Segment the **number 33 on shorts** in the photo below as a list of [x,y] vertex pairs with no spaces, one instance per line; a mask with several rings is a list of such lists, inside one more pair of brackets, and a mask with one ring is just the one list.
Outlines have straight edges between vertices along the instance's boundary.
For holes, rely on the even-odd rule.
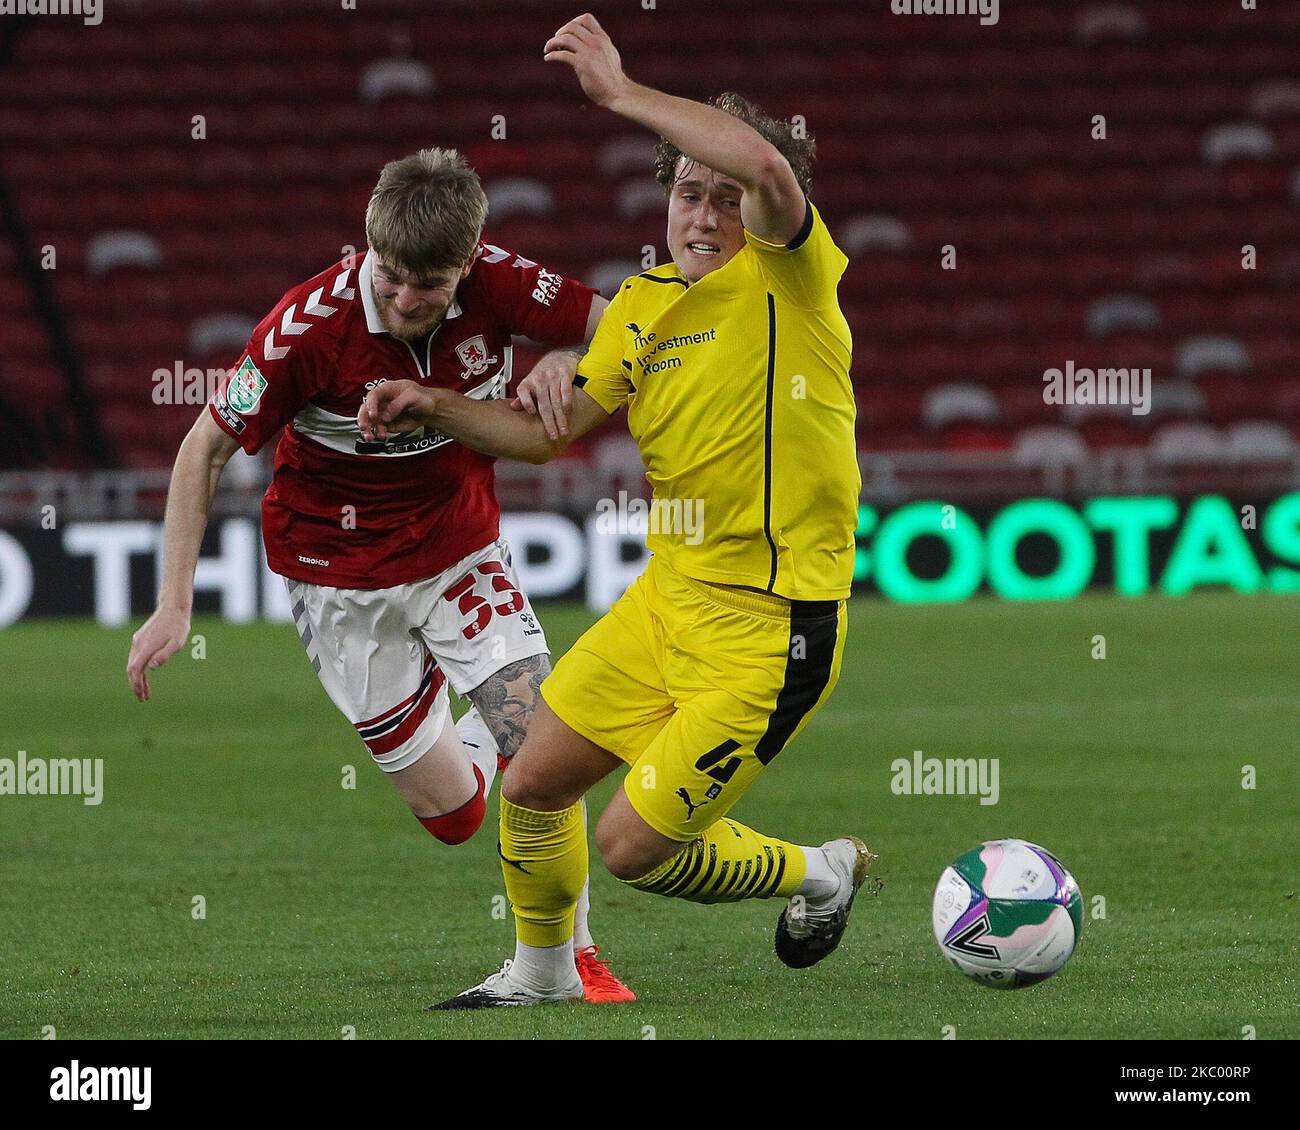
[[[458,610],[467,619],[461,633],[468,641],[480,635],[492,621],[494,615],[502,617],[514,615],[525,609],[527,603],[523,595],[514,585],[501,561],[489,560],[477,565],[446,590],[444,600],[456,602]],[[489,583],[493,599],[488,598],[476,591],[485,578]],[[496,598],[504,598],[498,603],[494,602]]]

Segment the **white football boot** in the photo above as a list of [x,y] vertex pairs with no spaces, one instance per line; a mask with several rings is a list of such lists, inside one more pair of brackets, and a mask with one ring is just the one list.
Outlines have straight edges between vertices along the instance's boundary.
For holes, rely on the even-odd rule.
[[[824,843],[822,849],[831,868],[840,881],[834,894],[820,898],[794,896],[779,917],[775,937],[775,952],[782,962],[793,968],[805,968],[815,964],[831,953],[840,943],[857,893],[869,876],[869,869],[877,858],[857,837],[846,837]],[[871,894],[879,891],[879,883],[877,879]]]
[[512,959],[507,959],[499,972],[489,976],[480,984],[436,1005],[430,1006],[430,1010],[461,1010],[524,1006],[582,1001],[584,997],[583,985],[575,970],[573,983],[551,993],[541,993],[524,986],[511,977]]

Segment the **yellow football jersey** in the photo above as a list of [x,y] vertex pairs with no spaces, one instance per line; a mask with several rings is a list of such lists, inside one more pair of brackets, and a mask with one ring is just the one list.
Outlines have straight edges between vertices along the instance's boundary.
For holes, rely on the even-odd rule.
[[833,600],[848,596],[853,573],[860,480],[855,437],[855,401],[850,379],[851,333],[837,302],[837,284],[848,262],[810,202],[803,230],[786,246],[770,244],[746,232],[746,245],[725,265],[690,285],[671,263],[626,280],[605,313],[575,381],[609,413],[627,404],[629,429],[638,444],[653,491],[647,546],[686,576],[710,582],[762,589],[792,600]]

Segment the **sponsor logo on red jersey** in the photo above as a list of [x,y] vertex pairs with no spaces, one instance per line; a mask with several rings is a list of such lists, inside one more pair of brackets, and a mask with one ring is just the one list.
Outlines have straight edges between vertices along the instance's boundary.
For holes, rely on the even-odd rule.
[[537,282],[532,294],[532,298],[541,304],[549,307],[558,295],[563,280],[561,276],[542,267],[538,272]]

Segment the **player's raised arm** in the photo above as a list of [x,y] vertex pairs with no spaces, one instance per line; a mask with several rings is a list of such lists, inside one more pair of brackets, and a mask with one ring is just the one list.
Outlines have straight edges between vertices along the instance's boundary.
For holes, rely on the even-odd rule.
[[358,413],[358,426],[365,440],[387,440],[390,436],[424,426],[433,428],[471,448],[487,454],[538,464],[549,461],[608,415],[597,402],[580,390],[574,393],[573,408],[567,435],[553,441],[540,418],[512,410],[505,401],[472,399],[448,389],[422,386],[412,381],[385,381],[369,391]]
[[593,15],[587,13],[562,26],[545,45],[544,60],[569,64],[577,75],[585,93],[598,104],[650,129],[696,161],[734,179],[745,190],[740,204],[744,227],[764,241],[783,245],[796,238],[804,223],[807,206],[805,196],[786,158],[750,126],[722,110],[634,83],[624,72],[618,51]]
[[185,643],[189,633],[193,598],[193,578],[212,500],[222,472],[240,445],[217,426],[205,407],[180,447],[171,478],[164,521],[163,575],[156,610],[133,636],[127,667],[128,679],[139,702],[151,698],[147,672],[161,665]]

